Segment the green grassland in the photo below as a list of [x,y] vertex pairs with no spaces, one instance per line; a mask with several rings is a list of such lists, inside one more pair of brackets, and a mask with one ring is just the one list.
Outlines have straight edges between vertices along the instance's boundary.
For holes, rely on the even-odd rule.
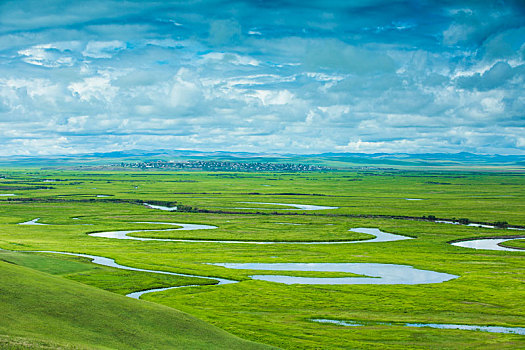
[[503,242],[501,245],[505,247],[516,248],[525,250],[525,239],[519,239],[517,240],[510,241],[506,242]]
[[[236,348],[265,348],[255,344],[244,341],[193,317],[170,308],[151,303],[142,302],[124,297],[62,278],[13,264],[0,262],[1,291],[0,296],[0,311],[2,315],[0,326],[0,348],[22,348],[109,349],[113,348],[124,349],[164,349],[176,348],[199,349],[214,347],[227,349]],[[66,273],[80,270],[83,264],[76,262],[69,262],[65,264],[46,262],[46,258],[18,257],[19,262],[27,258],[30,264],[43,261],[49,271]]]
[[[506,222],[511,225],[525,226],[525,181],[522,174],[504,173],[379,171],[346,171],[326,173],[224,173],[140,171],[130,172],[83,172],[4,169],[0,173],[0,193],[17,195],[0,197],[0,249],[0,273],[12,274],[9,269],[24,271],[16,280],[31,295],[36,293],[53,295],[64,288],[77,288],[87,299],[91,293],[103,293],[96,305],[75,304],[79,314],[110,303],[140,310],[145,322],[140,335],[143,347],[155,347],[153,340],[163,331],[149,328],[156,312],[184,312],[241,338],[286,349],[345,348],[379,349],[468,348],[525,348],[525,335],[403,327],[395,322],[444,323],[525,327],[525,252],[476,250],[452,246],[447,242],[467,238],[518,235],[524,232],[436,223],[423,218],[462,219],[483,223]],[[261,271],[228,269],[210,264],[235,262],[365,262],[400,264],[461,276],[448,282],[422,285],[288,285],[254,280],[249,277]],[[0,323],[0,347],[7,336],[14,345],[17,341],[44,348],[48,345],[123,348],[138,340],[117,337],[122,344],[107,339],[126,322],[116,324],[98,337],[88,336],[97,329],[93,323],[79,322],[67,336],[51,328],[28,332],[22,314],[13,313],[12,319],[21,322]],[[174,228],[164,225],[138,222],[167,222],[215,225],[215,230],[138,232],[131,235],[139,237],[183,239],[265,241],[322,241],[367,240],[371,235],[351,232],[350,228],[369,227],[416,238],[397,242],[320,245],[271,244],[267,245],[119,240],[87,236],[90,232]],[[117,263],[138,268],[231,279],[240,283],[215,286],[210,279],[126,271],[94,265],[88,259],[52,254],[19,252],[49,250],[96,255],[115,259]],[[311,322],[315,317],[372,322],[365,327],[345,327]],[[303,211],[283,206],[239,202],[310,204],[339,207],[331,210]],[[127,293],[153,288],[202,284],[144,295],[141,302],[123,297]],[[55,315],[50,309],[59,309],[63,298],[57,297],[49,307],[33,317],[37,323]],[[352,274],[308,272],[287,272],[295,276],[338,277]],[[147,208],[142,202],[180,207],[183,211],[169,212]],[[16,301],[14,293],[2,300],[2,308],[10,310]],[[16,225],[37,218],[47,226]],[[225,339],[217,348],[239,340],[222,333]],[[522,240],[505,243],[511,246],[524,247]],[[254,344],[238,343],[237,348],[248,348]],[[373,322],[391,322],[395,325],[382,325]],[[137,317],[134,327],[142,327]]]

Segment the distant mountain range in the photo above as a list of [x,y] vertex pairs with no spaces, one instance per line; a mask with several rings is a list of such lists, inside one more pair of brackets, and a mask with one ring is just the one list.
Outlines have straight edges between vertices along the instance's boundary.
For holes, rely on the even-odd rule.
[[138,162],[160,160],[184,161],[189,160],[211,160],[247,162],[301,163],[303,164],[327,166],[332,168],[375,167],[409,168],[426,167],[464,168],[473,167],[502,167],[514,169],[525,169],[525,155],[486,155],[463,152],[459,153],[425,153],[419,154],[397,153],[393,154],[385,153],[375,153],[371,154],[359,153],[343,153],[299,154],[256,153],[240,152],[206,152],[186,150],[158,150],[152,151],[136,150],[114,152],[48,156],[18,156],[0,157],[0,166],[29,166],[46,167],[97,166],[127,162]]

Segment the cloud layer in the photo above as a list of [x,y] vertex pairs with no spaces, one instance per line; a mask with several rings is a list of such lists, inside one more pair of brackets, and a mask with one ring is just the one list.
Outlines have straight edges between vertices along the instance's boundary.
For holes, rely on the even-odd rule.
[[62,154],[133,149],[180,149],[309,153],[332,152],[460,152],[525,154],[525,7],[521,1],[310,1],[187,1],[91,0],[65,1],[9,0],[0,2],[0,155],[27,154]]

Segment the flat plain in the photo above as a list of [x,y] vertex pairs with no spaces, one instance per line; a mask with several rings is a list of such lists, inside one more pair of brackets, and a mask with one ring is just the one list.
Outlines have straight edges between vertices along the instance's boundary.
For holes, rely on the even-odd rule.
[[[257,343],[286,349],[345,348],[381,349],[468,348],[525,348],[525,335],[464,330],[405,327],[405,323],[429,323],[486,326],[525,327],[525,252],[468,249],[451,245],[452,241],[485,237],[525,237],[525,187],[522,173],[372,170],[290,173],[187,172],[147,171],[82,172],[11,168],[0,171],[0,267],[2,277],[0,309],[10,322],[0,322],[0,346],[103,348],[222,348],[258,348]],[[356,277],[360,274],[324,271],[270,271],[225,268],[218,263],[365,263],[396,264],[458,276],[445,282],[424,284],[286,284],[256,280],[253,275],[279,275],[329,278]],[[118,264],[134,268],[183,274],[171,275],[98,266],[86,258],[35,251],[53,251],[93,255],[114,259]],[[357,228],[373,228],[414,239],[386,242],[366,242],[374,236],[349,230]],[[128,236],[169,240],[151,241],[94,237],[89,233],[140,230]],[[172,230],[166,223],[213,225],[216,229]],[[176,286],[187,286],[143,295],[139,301],[124,296],[132,292]],[[363,325],[347,327],[331,323],[316,323],[315,318],[355,322]],[[333,207],[329,209],[305,210],[291,204]],[[35,307],[35,294],[40,295],[38,313],[21,312]],[[146,204],[179,208],[175,211],[155,210]],[[160,312],[169,320],[160,327],[154,326]],[[507,246],[524,248],[523,240],[505,242]],[[217,285],[213,277],[238,282]],[[74,325],[67,331],[59,331],[61,323]],[[83,302],[74,302],[73,296],[82,295]],[[469,222],[496,228],[468,226]],[[299,244],[307,242],[329,242],[333,244]],[[51,312],[68,308],[70,313]],[[112,327],[104,326],[112,318]]]

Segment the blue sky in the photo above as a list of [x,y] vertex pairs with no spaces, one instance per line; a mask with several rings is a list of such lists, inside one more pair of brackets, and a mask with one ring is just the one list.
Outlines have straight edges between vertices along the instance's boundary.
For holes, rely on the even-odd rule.
[[390,153],[462,152],[513,154],[525,154],[525,6],[523,1],[403,1],[399,0],[271,1],[211,1],[21,0],[0,0],[0,155],[30,155],[65,154],[136,149],[177,149],[297,153],[341,152]]

